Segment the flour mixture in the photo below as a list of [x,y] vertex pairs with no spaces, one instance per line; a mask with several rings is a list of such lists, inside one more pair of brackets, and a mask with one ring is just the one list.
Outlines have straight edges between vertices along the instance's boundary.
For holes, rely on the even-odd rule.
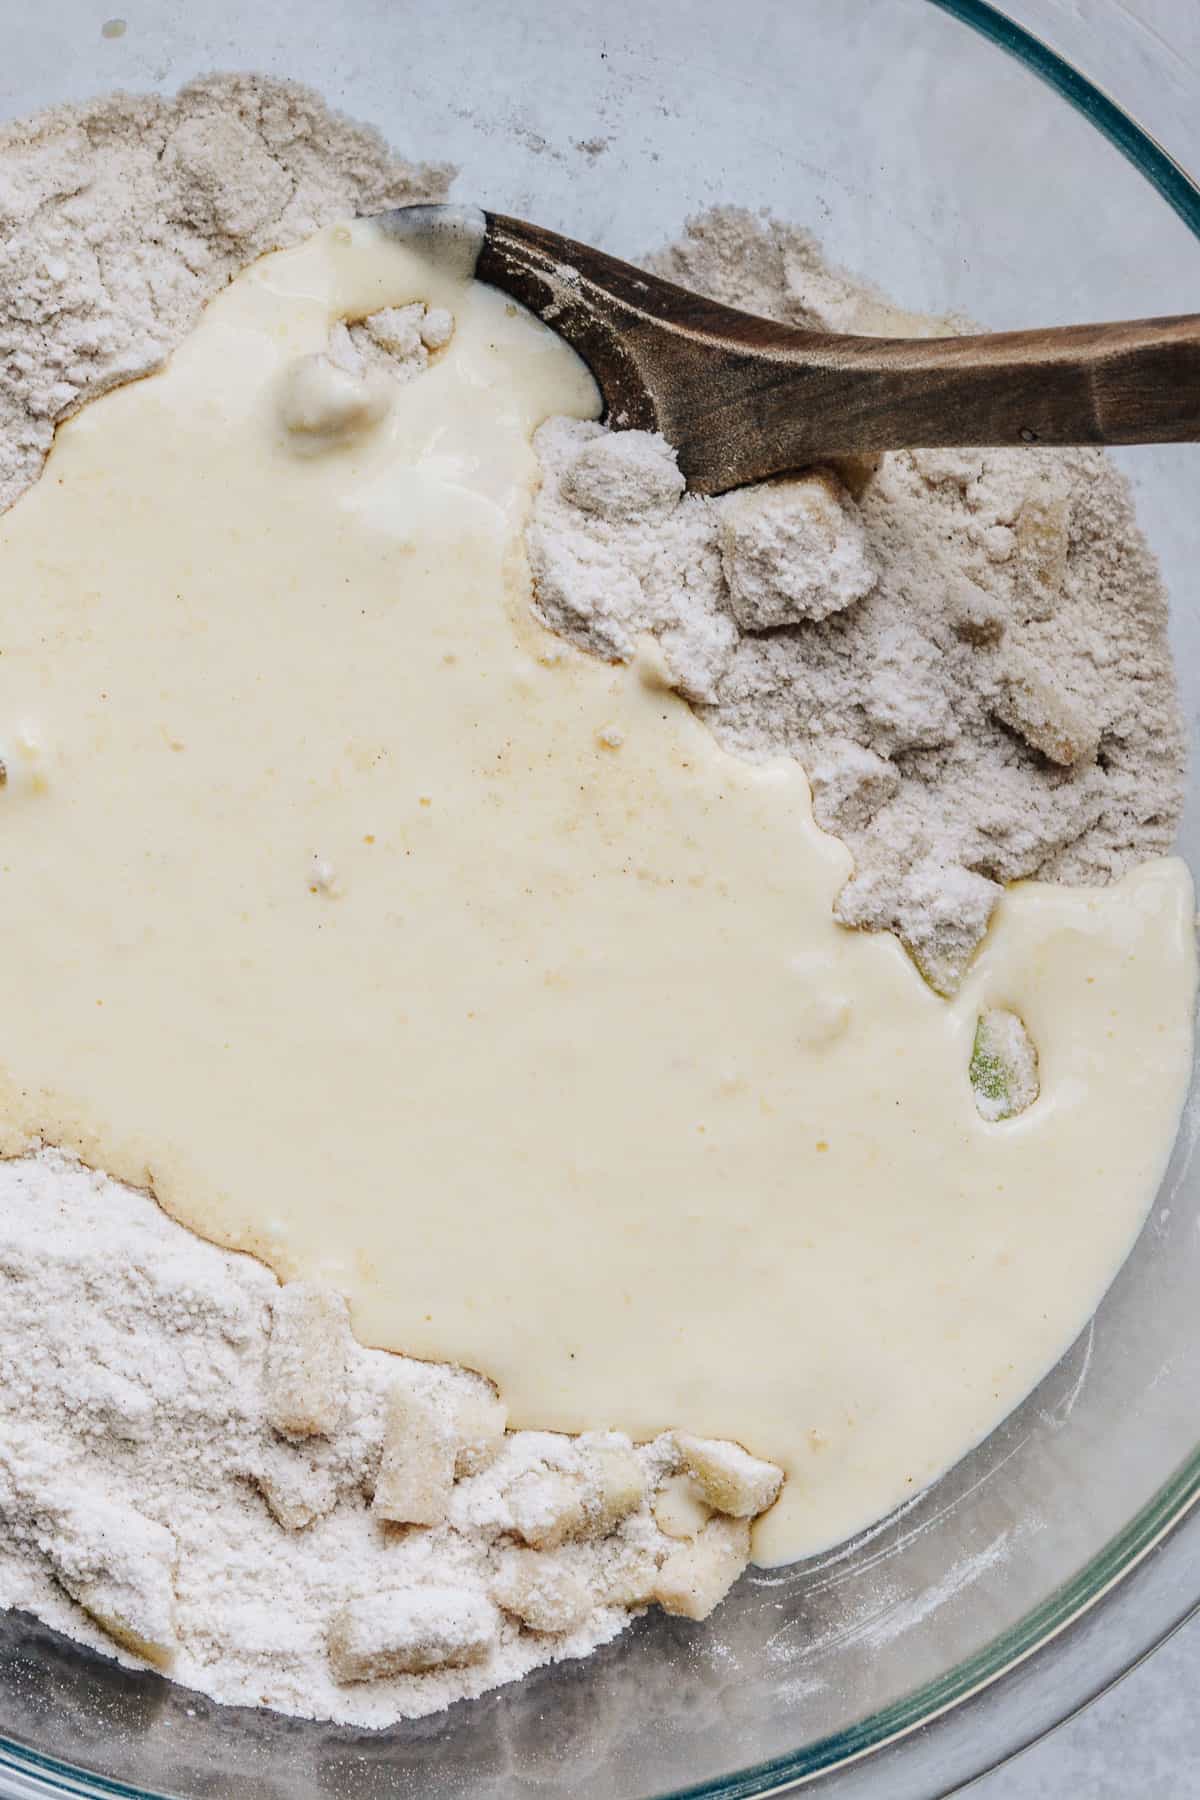
[[[790,1560],[843,1539],[932,1481],[1025,1395],[1081,1328],[1135,1238],[1169,1152],[1189,1068],[1194,967],[1191,882],[1166,849],[1179,802],[1181,747],[1157,578],[1119,481],[1101,457],[893,456],[702,501],[686,495],[668,444],[603,428],[588,371],[554,335],[499,295],[346,217],[441,190],[296,90],[250,79],[201,83],[172,103],[116,100],[12,129],[0,147],[0,193],[13,221],[0,288],[4,320],[1,725],[7,921],[21,955],[0,960],[6,1016],[23,1020],[0,1075],[0,1283],[0,1599],[223,1698],[374,1724],[427,1712],[610,1638],[645,1604],[702,1619],[747,1563]],[[673,272],[766,309],[885,329],[886,309],[821,268],[807,240],[725,214],[694,227]],[[1002,884],[1034,872],[1094,885]]]

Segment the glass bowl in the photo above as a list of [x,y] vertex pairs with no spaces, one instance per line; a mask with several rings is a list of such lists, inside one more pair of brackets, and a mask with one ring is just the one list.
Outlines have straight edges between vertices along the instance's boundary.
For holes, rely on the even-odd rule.
[[[651,1615],[588,1662],[558,1666],[432,1719],[374,1734],[217,1706],[150,1674],[131,1674],[19,1615],[0,1616],[0,1796],[238,1794],[242,1800],[458,1800],[759,1796],[810,1779],[824,1792],[913,1800],[947,1792],[1024,1745],[1114,1680],[1188,1614],[1200,1592],[1196,1391],[1200,1390],[1200,1173],[1193,1167],[1198,1115],[1193,1094],[1167,1179],[1136,1249],[1085,1335],[1025,1405],[936,1487],[845,1549],[789,1570],[753,1573],[702,1627]],[[762,207],[813,227],[833,255],[914,309],[959,310],[997,327],[1190,310],[1200,289],[1200,194],[1169,156],[1065,59],[978,0],[690,0],[457,0],[450,6],[397,5],[394,0],[159,1],[115,36],[100,31],[113,0],[53,0],[24,14],[0,67],[0,116],[122,87],[169,89],[210,68],[255,69],[308,81],[406,150],[459,163],[457,193],[634,257],[678,233],[686,214],[720,202]],[[1200,150],[1193,69],[1136,5],[1028,0],[1021,15],[1119,89],[1124,78],[1185,156]],[[1189,718],[1200,702],[1195,601],[1197,446],[1123,453],[1172,590],[1179,665]],[[1194,851],[1200,823],[1194,795],[1182,847]]]

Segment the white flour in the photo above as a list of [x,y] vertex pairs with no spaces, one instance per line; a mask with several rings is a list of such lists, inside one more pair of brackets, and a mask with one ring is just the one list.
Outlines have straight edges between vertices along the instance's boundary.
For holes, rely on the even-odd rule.
[[[889,456],[878,471],[843,468],[859,504],[834,481],[768,490],[765,503],[686,498],[669,450],[652,440],[553,421],[538,441],[547,473],[529,543],[543,611],[560,630],[609,657],[626,658],[639,631],[658,635],[675,679],[727,744],[748,755],[786,749],[811,772],[819,819],[851,844],[857,870],[839,905],[847,923],[897,928],[936,984],[953,986],[1004,881],[1029,873],[1094,882],[1170,845],[1182,787],[1182,739],[1164,633],[1165,602],[1121,480],[1098,454]],[[136,1615],[148,1633],[175,1633],[173,1676],[218,1698],[370,1725],[428,1712],[560,1657],[581,1655],[621,1630],[652,1569],[678,1550],[647,1502],[609,1533],[556,1550],[558,1574],[528,1602],[530,1619],[576,1603],[580,1623],[550,1634],[500,1612],[497,1644],[473,1666],[338,1683],[326,1655],[332,1620],[347,1601],[405,1583],[454,1587],[443,1618],[492,1616],[493,1600],[524,1591],[511,1546],[538,1523],[560,1477],[584,1479],[588,1447],[551,1434],[510,1433],[496,1461],[454,1483],[447,1521],[428,1527],[383,1524],[370,1510],[391,1383],[448,1412],[478,1382],[345,1343],[348,1400],[328,1438],[283,1438],[269,1423],[263,1364],[278,1283],[263,1267],[197,1241],[145,1198],[49,1154],[0,1171],[0,1605],[25,1607],[76,1638],[115,1654],[93,1617]],[[374,134],[336,118],[304,90],[250,76],[199,81],[174,99],[115,97],[0,129],[0,511],[36,478],[58,422],[105,388],[155,369],[191,326],[204,302],[256,254],[293,243],[334,218],[442,195],[448,172],[397,162]],[[806,236],[728,212],[704,219],[660,262],[666,274],[722,299],[786,319],[865,330],[916,329],[870,292],[825,269]],[[412,312],[331,349],[345,359],[388,353],[416,369],[449,325]],[[637,1453],[651,1488],[676,1466],[662,1442]]]

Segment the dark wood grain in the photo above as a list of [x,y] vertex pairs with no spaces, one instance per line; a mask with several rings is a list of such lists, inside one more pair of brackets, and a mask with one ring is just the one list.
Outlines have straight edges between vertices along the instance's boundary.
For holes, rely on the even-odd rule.
[[832,457],[911,447],[1123,444],[1200,440],[1200,315],[997,334],[921,339],[884,339],[802,331],[727,308],[565,237],[502,215],[486,214],[487,229],[475,274],[521,301],[572,344],[594,372],[613,425],[661,431],[679,451],[680,466],[693,489],[713,493]]

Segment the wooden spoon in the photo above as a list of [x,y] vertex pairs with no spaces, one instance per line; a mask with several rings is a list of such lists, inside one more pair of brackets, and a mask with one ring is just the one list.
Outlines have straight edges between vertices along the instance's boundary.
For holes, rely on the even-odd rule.
[[402,240],[508,293],[556,330],[588,364],[601,390],[611,426],[661,432],[678,452],[680,467],[694,491],[714,493],[830,458],[917,447],[1118,444],[1200,440],[1200,315],[931,339],[890,339],[811,331],[782,325],[724,306],[541,227],[467,206],[414,206],[380,215],[377,222]]

